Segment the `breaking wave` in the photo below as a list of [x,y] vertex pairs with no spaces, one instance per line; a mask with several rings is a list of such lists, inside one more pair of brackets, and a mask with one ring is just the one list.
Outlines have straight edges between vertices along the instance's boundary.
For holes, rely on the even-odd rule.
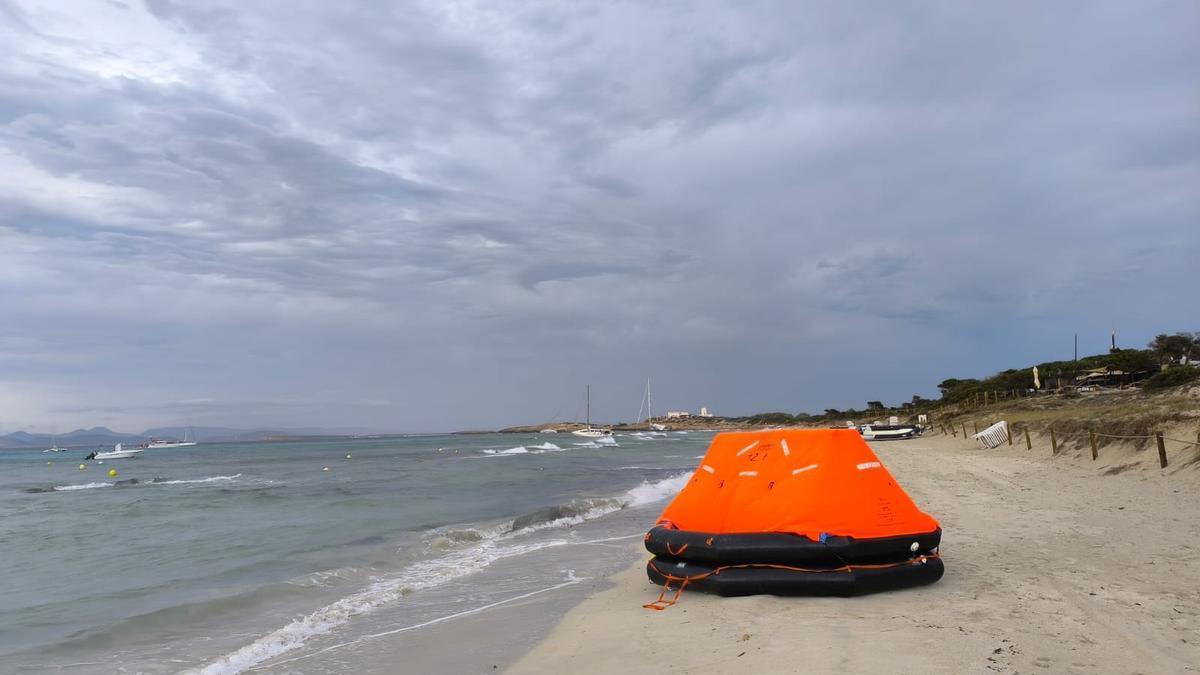
[[216,476],[199,479],[179,480],[155,480],[153,484],[164,485],[198,484],[205,483],[231,481],[241,477],[241,473],[228,476]]
[[375,582],[365,589],[323,607],[214,661],[196,672],[206,675],[228,675],[239,673],[285,653],[302,647],[309,638],[327,633],[358,615],[366,614],[415,592],[439,586],[453,580],[482,570],[497,561],[547,548],[570,544],[572,540],[559,538],[532,542],[514,542],[517,537],[535,531],[572,526],[622,509],[650,504],[674,495],[693,474],[686,472],[654,482],[645,482],[614,498],[577,499],[567,503],[539,510],[491,527],[470,527],[435,531],[428,542],[428,548],[440,556],[415,562],[394,578]]
[[55,486],[51,489],[54,491],[71,491],[111,487],[115,485],[115,483],[107,482],[95,482],[91,483],[71,485]]

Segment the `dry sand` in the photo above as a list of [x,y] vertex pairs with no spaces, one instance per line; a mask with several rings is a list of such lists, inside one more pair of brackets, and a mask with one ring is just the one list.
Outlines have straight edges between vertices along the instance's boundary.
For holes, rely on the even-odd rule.
[[676,673],[775,672],[956,673],[1193,673],[1200,670],[1200,470],[1195,449],[1171,448],[1172,467],[1159,470],[1153,452],[1108,445],[1097,463],[1078,452],[1051,458],[1048,440],[1036,439],[1033,452],[1019,445],[981,451],[962,439],[936,437],[875,445],[876,451],[917,503],[942,522],[946,576],[933,586],[858,598],[723,598],[687,592],[678,605],[660,613],[640,607],[658,595],[641,569],[647,554],[629,549],[637,564],[612,578],[614,586],[593,595],[571,610],[540,644],[508,670],[512,673]]

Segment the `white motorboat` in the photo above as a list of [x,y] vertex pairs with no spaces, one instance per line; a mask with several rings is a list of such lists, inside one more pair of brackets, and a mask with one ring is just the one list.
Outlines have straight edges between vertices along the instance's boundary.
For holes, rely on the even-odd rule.
[[197,445],[196,441],[177,441],[157,439],[152,439],[144,445],[144,449],[160,449],[184,447],[188,447]]
[[112,451],[98,451],[94,452],[85,459],[103,460],[129,458],[137,457],[145,449],[141,448],[123,449],[122,443],[117,443]]
[[586,405],[586,426],[582,429],[571,431],[574,435],[586,438],[595,438],[610,437],[614,434],[610,429],[597,427],[593,427],[590,422],[590,385],[588,385],[586,391],[587,402]]
[[168,440],[152,438],[145,444],[142,447],[146,449],[163,449],[195,446],[198,443],[194,440],[189,440],[190,432],[190,428],[189,431],[185,431],[184,440]]

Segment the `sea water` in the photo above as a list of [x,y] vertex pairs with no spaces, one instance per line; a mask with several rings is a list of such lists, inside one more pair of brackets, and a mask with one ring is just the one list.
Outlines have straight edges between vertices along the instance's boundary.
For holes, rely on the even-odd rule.
[[603,557],[605,541],[632,543],[692,472],[711,435],[680,433],[619,435],[593,441],[568,434],[488,434],[276,443],[218,444],[147,451],[137,459],[82,462],[84,452],[0,451],[0,672],[68,669],[75,672],[236,672],[290,658],[302,658],[355,636],[421,625],[565,583]]

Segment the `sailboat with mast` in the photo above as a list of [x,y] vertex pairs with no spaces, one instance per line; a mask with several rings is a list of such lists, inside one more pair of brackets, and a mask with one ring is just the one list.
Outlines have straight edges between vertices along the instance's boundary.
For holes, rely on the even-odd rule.
[[653,418],[651,410],[650,377],[647,378],[645,399],[646,407],[646,423],[649,430],[661,432],[667,430],[666,425],[653,422]]
[[52,423],[52,443],[51,447],[46,449],[41,452],[46,453],[53,453],[64,452],[66,448],[60,448],[57,444],[56,425]]
[[590,385],[586,386],[586,424],[585,428],[572,431],[573,435],[589,438],[594,438],[611,437],[612,433],[611,429],[597,427],[593,427],[590,421]]

